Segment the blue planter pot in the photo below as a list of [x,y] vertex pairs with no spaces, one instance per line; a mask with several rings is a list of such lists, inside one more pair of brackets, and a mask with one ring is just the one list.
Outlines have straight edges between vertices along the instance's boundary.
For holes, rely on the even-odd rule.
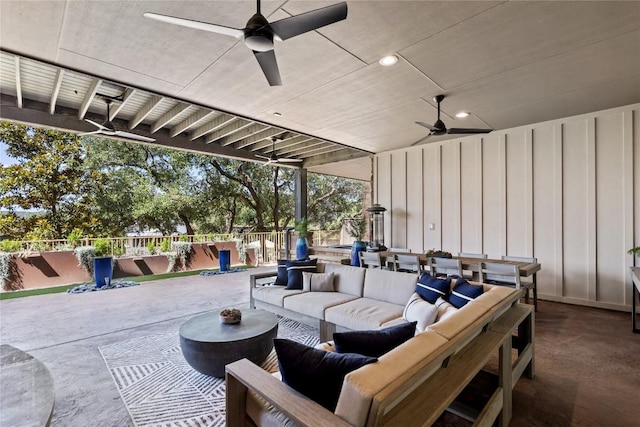
[[230,263],[231,251],[229,250],[219,250],[219,260],[220,266],[219,270],[224,272],[228,271],[230,267]]
[[359,256],[359,252],[364,251],[366,251],[366,242],[364,241],[354,241],[352,246],[351,255],[351,266],[360,266]]
[[112,264],[112,257],[98,257],[93,259],[93,266],[94,278],[96,287],[100,288],[106,284],[110,284],[112,279],[112,270],[113,272]]
[[306,238],[299,237],[297,240],[296,245],[296,258],[299,260],[303,260],[308,259],[309,251],[308,243]]

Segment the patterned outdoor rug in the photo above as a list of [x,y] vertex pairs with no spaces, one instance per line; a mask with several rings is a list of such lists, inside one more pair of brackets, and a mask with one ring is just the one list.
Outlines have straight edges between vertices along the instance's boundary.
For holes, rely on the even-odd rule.
[[[99,349],[136,427],[169,426],[192,427],[225,426],[225,383],[223,378],[215,378],[201,374],[190,367],[182,355],[180,347],[178,329],[168,333],[148,336],[125,341],[101,347]],[[317,329],[290,319],[279,317],[278,336],[298,341],[314,347],[319,342]],[[266,371],[273,372],[277,370],[277,360],[273,351],[262,366]]]

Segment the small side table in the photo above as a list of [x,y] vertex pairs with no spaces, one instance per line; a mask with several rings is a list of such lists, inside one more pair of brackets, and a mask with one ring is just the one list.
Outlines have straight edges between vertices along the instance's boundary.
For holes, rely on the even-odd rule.
[[248,309],[242,312],[242,321],[237,324],[223,324],[218,320],[219,312],[206,313],[187,320],[180,328],[180,341],[182,353],[186,360],[195,370],[206,375],[217,377],[225,377],[225,365],[246,358],[259,365],[266,359],[273,347],[273,339],[277,336],[278,320],[274,314],[262,310]]
[[640,267],[631,267],[632,287],[632,329],[633,333],[640,333],[640,329],[637,326],[636,320],[637,314],[637,301],[640,294]]

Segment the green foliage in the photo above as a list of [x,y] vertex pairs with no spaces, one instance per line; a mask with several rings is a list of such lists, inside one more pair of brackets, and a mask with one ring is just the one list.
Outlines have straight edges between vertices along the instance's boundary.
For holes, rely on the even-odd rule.
[[96,239],[93,243],[95,250],[95,257],[104,257],[112,255],[112,250],[110,241],[107,239]]
[[156,254],[156,247],[154,242],[153,241],[149,241],[146,246],[151,256]]
[[77,247],[84,236],[83,232],[79,228],[75,228],[68,234],[67,239],[67,241],[69,245],[73,248]]
[[103,176],[97,171],[84,169],[85,150],[79,137],[74,134],[60,132],[49,129],[34,128],[14,123],[0,122],[0,141],[7,145],[6,154],[17,160],[16,164],[0,167],[0,208],[4,208],[11,212],[18,208],[26,210],[32,209],[42,212],[28,217],[8,216],[2,219],[1,232],[27,239],[51,239],[66,235],[76,227],[83,228],[83,224],[91,222],[92,215],[86,203],[86,195],[92,194],[101,184]]
[[298,233],[299,237],[307,237],[308,233],[308,222],[307,218],[302,218],[304,219],[298,220],[295,223],[295,229]]
[[166,238],[164,238],[161,243],[160,247],[160,251],[164,253],[167,252],[169,252],[171,249],[171,243],[170,239]]
[[640,246],[635,246],[637,247],[634,247],[629,250],[628,249],[628,254],[636,256],[640,256]]
[[[294,170],[289,168],[265,167],[254,163],[190,153],[139,144],[76,135],[0,122],[0,140],[7,145],[7,155],[17,160],[17,164],[0,168],[0,222],[0,233],[30,239],[57,239],[67,235],[70,246],[81,244],[78,236],[122,236],[127,231],[156,229],[166,235],[174,233],[178,225],[184,225],[188,234],[207,233],[232,233],[236,226],[248,227],[255,231],[280,230],[292,223],[294,215]],[[362,182],[310,173],[308,177],[308,223],[322,229],[339,228],[345,212],[352,212],[362,206],[363,186]],[[16,216],[15,209],[38,209],[35,215],[24,217]]]
[[3,240],[1,241],[0,242],[0,251],[5,252],[18,252],[22,250],[22,244],[20,241],[12,240]]

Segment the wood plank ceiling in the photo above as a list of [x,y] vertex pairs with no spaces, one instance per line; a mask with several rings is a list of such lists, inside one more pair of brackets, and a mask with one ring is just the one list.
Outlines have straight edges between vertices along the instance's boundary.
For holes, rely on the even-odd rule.
[[[488,127],[499,130],[640,102],[640,1],[390,1],[348,0],[348,19],[275,45],[283,86],[270,88],[248,48],[233,38],[149,20],[141,15],[147,11],[242,28],[255,10],[255,1],[145,1],[23,1],[3,0],[0,4],[0,91],[2,98],[0,117],[79,131],[93,130],[82,118],[102,121],[107,109],[98,94],[127,98],[111,112],[119,128],[155,138],[158,144],[257,161],[270,153],[270,136],[284,137],[276,146],[279,155],[304,159],[303,167],[313,171],[369,180],[371,154],[407,147],[427,132],[414,121],[436,122],[435,94],[446,94],[441,117],[448,127]],[[322,0],[264,0],[261,9],[270,22],[337,2]],[[386,54],[395,54],[400,61],[392,67],[382,67],[377,61]],[[454,117],[459,110],[472,113],[464,119]],[[449,135],[426,140],[437,141],[453,137]]]

